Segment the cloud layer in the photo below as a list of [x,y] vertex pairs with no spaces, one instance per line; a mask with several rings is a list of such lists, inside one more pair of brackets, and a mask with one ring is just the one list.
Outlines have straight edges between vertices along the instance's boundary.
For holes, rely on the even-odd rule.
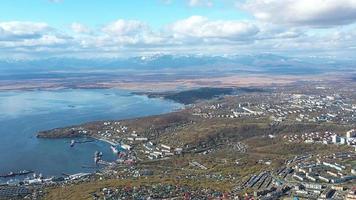
[[[129,54],[180,53],[223,54],[246,52],[308,52],[315,53],[326,52],[330,53],[343,52],[353,53],[356,48],[356,28],[355,24],[356,18],[356,0],[248,0],[238,4],[238,8],[246,11],[253,17],[242,20],[213,20],[203,16],[195,15],[166,24],[158,28],[152,28],[148,23],[138,20],[118,19],[99,26],[93,27],[77,22],[68,25],[66,29],[60,29],[43,22],[34,22],[12,21],[0,22],[0,51],[4,56],[17,54],[22,55],[47,55],[51,56],[62,55],[78,56],[83,54],[93,56],[107,55],[114,56],[123,56]],[[216,6],[216,2],[208,0],[186,0],[188,6]]]
[[13,41],[27,39],[32,39],[41,37],[43,33],[47,33],[51,31],[51,28],[45,23],[22,22],[17,21],[13,21],[9,22],[1,22],[0,25],[0,40],[9,41]]
[[240,40],[243,40],[247,38],[252,37],[259,31],[258,27],[257,27],[251,23],[238,21],[211,21],[207,18],[200,16],[193,16],[186,19],[182,20],[176,22],[171,25],[169,30],[176,39],[183,39],[188,38],[196,40],[197,39],[203,40],[212,39]]
[[349,24],[356,21],[356,0],[282,0],[250,0],[243,6],[249,11],[258,19],[269,22],[280,24],[311,26],[322,27],[336,25]]

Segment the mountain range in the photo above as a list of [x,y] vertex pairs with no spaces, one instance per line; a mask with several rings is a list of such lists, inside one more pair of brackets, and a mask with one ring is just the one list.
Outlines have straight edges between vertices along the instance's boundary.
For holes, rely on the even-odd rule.
[[334,59],[330,57],[291,57],[272,54],[240,55],[218,56],[192,55],[174,55],[156,54],[158,55],[123,58],[79,58],[57,57],[38,59],[6,59],[0,60],[0,79],[8,78],[22,74],[30,74],[91,73],[111,73],[115,72],[156,73],[213,73],[218,71],[224,73],[252,73],[275,74],[317,74],[327,72],[354,72],[356,68],[353,59]]

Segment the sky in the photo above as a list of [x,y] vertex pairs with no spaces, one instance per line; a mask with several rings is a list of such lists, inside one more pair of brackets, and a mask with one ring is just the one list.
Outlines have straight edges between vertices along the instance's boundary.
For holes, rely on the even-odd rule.
[[309,55],[353,56],[356,52],[356,0],[126,0],[9,0],[0,2],[0,54],[2,58],[25,58],[67,56],[72,57],[121,57],[158,54],[199,54],[210,55],[274,53],[280,54]]

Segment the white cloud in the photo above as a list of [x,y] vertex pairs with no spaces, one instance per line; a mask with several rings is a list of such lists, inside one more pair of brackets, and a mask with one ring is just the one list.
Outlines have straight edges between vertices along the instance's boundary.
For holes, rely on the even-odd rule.
[[212,0],[188,0],[188,5],[192,7],[200,6],[204,6],[211,7],[213,6],[213,4]]
[[302,26],[285,26],[258,21],[220,20],[213,20],[200,16],[191,16],[191,17],[179,20],[158,29],[154,29],[142,21],[120,19],[97,28],[91,28],[79,23],[74,23],[66,29],[58,30],[44,23],[26,22],[0,22],[0,49],[2,53],[21,53],[30,55],[42,53],[48,55],[65,54],[73,56],[83,53],[90,53],[94,56],[99,56],[105,54],[110,54],[114,55],[118,53],[124,54],[129,53],[133,54],[162,52],[177,53],[234,53],[243,51],[250,52],[257,51],[261,52],[266,51],[270,52],[277,51],[281,52],[310,50],[321,51],[326,49],[354,51],[356,44],[355,25],[319,30],[312,29]]
[[0,47],[3,48],[20,48],[18,47],[25,48],[31,48],[48,47],[52,47],[62,46],[69,43],[69,39],[67,38],[54,35],[44,35],[39,38],[31,39],[27,39],[15,41],[0,41]]
[[356,21],[356,0],[282,0],[249,0],[242,6],[246,9],[251,12],[257,19],[272,23],[292,25],[314,26],[319,27],[325,27],[335,25],[349,24]]
[[24,46],[47,46],[62,45],[67,43],[68,42],[68,38],[58,36],[54,35],[43,35],[42,37],[36,40],[25,40],[23,43]]
[[16,40],[30,38],[40,38],[43,33],[47,33],[51,31],[52,29],[45,23],[29,22],[12,21],[8,22],[0,22],[0,40]]
[[140,21],[134,20],[126,20],[120,19],[107,25],[102,29],[102,31],[108,34],[118,36],[131,35],[135,35],[140,33],[148,29],[148,25]]
[[0,22],[0,49],[6,49],[7,51],[22,52],[31,53],[38,50],[46,48],[46,51],[50,49],[63,48],[68,45],[72,42],[72,38],[67,36],[64,34],[51,27],[47,23],[33,22],[10,21],[8,22]]
[[80,23],[75,22],[70,25],[72,26],[70,26],[73,32],[81,34],[87,34],[91,33],[91,32],[90,28]]
[[186,19],[178,21],[174,23],[170,26],[169,31],[173,34],[174,38],[178,39],[183,38],[192,38],[207,39],[212,38],[219,39],[236,40],[240,40],[252,37],[259,31],[257,27],[251,23],[238,21],[211,21],[207,18],[200,16],[193,16]]

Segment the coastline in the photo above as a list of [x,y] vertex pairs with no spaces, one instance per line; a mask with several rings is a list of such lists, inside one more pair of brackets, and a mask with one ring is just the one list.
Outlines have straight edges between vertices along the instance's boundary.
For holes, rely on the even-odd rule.
[[89,136],[92,138],[96,140],[97,140],[108,143],[109,144],[115,146],[119,145],[118,144],[111,141],[105,138],[101,138],[93,136]]
[[[49,95],[43,95],[40,90],[30,94],[9,93],[8,102],[13,99],[11,95],[22,100],[21,102],[33,102],[32,99],[50,98],[52,101],[47,105],[39,104],[28,113],[18,112],[19,115],[6,121],[0,129],[1,131],[9,129],[10,136],[2,141],[5,145],[2,146],[7,155],[1,156],[8,161],[1,164],[1,174],[24,169],[30,169],[48,176],[54,175],[59,177],[62,172],[70,174],[77,172],[81,167],[81,163],[92,163],[92,155],[96,150],[109,155],[111,160],[112,154],[110,146],[120,142],[115,138],[105,137],[94,132],[85,134],[78,129],[72,132],[71,128],[75,128],[88,125],[90,127],[100,126],[104,121],[124,120],[132,118],[142,117],[161,114],[171,112],[176,110],[177,106],[168,101],[163,102],[139,97],[135,97],[135,95],[126,95],[127,91],[118,93],[120,95],[106,95],[106,90],[100,90],[87,94],[86,90],[81,97],[85,98],[84,106],[69,107],[66,105],[73,105],[81,99],[77,97],[73,98],[74,104],[66,92],[58,92],[59,96],[53,95],[51,91]],[[78,141],[91,140],[90,138],[96,139],[92,144],[78,145],[78,148],[70,148],[69,141],[73,139]],[[23,163],[18,164],[16,161],[17,157],[25,157],[22,155],[26,155]],[[14,135],[16,135],[21,145],[10,145],[16,139]],[[23,149],[31,148],[31,152],[26,152],[17,146],[25,147]],[[50,162],[53,157],[60,162],[57,164]],[[1,111],[6,117],[8,110],[5,109]],[[17,148],[20,153],[11,156]],[[53,110],[58,110],[54,114],[50,113]],[[122,93],[123,101],[119,99]],[[98,101],[104,100],[103,105]],[[49,162],[43,162],[46,158]],[[38,104],[27,104],[32,106]],[[55,164],[57,167],[50,167]],[[84,117],[87,113],[89,117]],[[36,160],[32,164],[31,160]],[[99,110],[94,109],[98,106]],[[45,135],[46,131],[50,134]],[[110,103],[112,98],[113,103]]]

